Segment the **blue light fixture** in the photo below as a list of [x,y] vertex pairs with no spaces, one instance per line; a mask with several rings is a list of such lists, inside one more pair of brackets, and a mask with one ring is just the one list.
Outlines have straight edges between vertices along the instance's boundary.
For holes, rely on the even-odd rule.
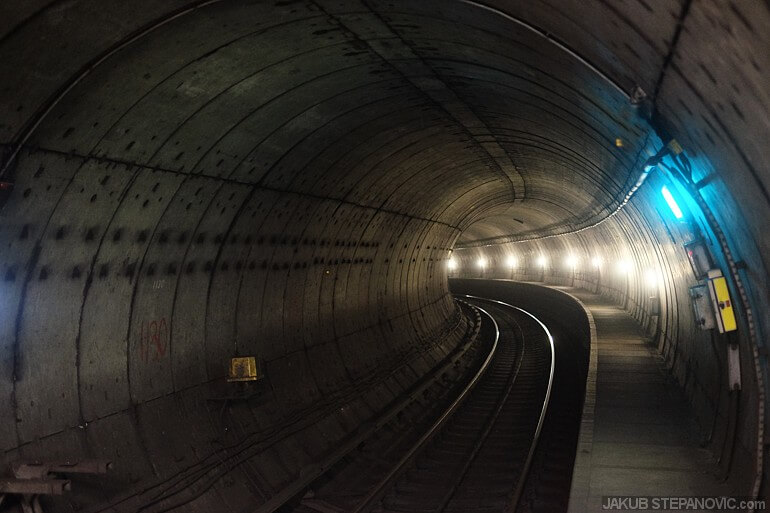
[[663,186],[661,190],[663,196],[672,212],[677,219],[683,219],[683,214],[681,210],[676,201],[666,186]]

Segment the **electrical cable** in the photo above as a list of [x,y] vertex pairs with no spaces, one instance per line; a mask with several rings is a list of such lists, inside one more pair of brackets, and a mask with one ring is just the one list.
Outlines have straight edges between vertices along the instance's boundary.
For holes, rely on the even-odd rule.
[[[716,337],[714,331],[710,330],[710,340],[712,349],[714,353],[714,357],[717,363],[718,371],[718,385],[720,392],[721,390],[724,373],[722,362],[720,358],[716,344]],[[713,441],[713,437],[716,429],[716,426],[719,415],[719,411],[721,392],[717,395],[717,398],[714,410],[714,414],[710,431],[704,443],[709,444]]]

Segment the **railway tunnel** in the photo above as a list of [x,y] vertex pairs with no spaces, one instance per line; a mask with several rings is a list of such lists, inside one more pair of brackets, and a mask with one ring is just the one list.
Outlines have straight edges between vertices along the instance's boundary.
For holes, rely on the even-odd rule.
[[[268,511],[296,501],[360,433],[378,427],[377,418],[479,330],[472,312],[451,291],[509,280],[541,284],[517,299],[525,303],[540,294],[542,315],[555,321],[573,310],[554,289],[591,292],[634,320],[656,350],[670,382],[686,398],[690,420],[712,433],[704,443],[736,496],[766,496],[765,449],[769,259],[768,82],[770,8],[762,0],[488,1],[316,0],[305,1],[189,0],[7,0],[0,5],[0,461],[7,480],[20,463],[110,461],[107,473],[72,474],[71,490],[34,494],[40,511]],[[242,383],[226,381],[233,358],[254,357],[260,380]],[[7,492],[0,507],[21,508],[28,495]]]

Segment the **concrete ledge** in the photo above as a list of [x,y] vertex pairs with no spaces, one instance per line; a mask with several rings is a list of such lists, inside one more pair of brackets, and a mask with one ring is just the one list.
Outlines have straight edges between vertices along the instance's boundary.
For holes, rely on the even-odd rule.
[[592,314],[588,307],[577,297],[556,287],[550,287],[571,297],[584,311],[588,320],[590,333],[589,361],[587,374],[582,416],[575,459],[573,470],[568,513],[583,513],[587,511],[590,488],[590,479],[593,453],[594,449],[594,426],[596,399],[598,353],[598,342],[595,322]]

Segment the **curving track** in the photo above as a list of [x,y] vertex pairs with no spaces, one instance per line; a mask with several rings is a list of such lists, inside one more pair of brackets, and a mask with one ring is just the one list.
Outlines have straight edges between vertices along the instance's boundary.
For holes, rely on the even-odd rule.
[[487,316],[497,321],[500,333],[497,351],[489,367],[465,402],[441,428],[441,433],[427,446],[416,460],[416,466],[408,470],[394,482],[372,510],[387,512],[411,512],[434,511],[439,512],[496,511],[513,510],[524,483],[547,407],[553,375],[553,343],[547,328],[528,312],[502,302],[469,296]]
[[366,489],[355,489],[338,482],[321,486],[322,497],[306,498],[295,511],[352,512],[421,512],[514,511],[521,495],[546,413],[554,376],[555,357],[553,339],[545,325],[529,312],[499,301],[470,296],[464,297],[483,313],[482,336],[489,339],[488,353],[475,375],[429,427],[422,426],[422,434],[392,465],[389,471],[373,482],[368,479]]

